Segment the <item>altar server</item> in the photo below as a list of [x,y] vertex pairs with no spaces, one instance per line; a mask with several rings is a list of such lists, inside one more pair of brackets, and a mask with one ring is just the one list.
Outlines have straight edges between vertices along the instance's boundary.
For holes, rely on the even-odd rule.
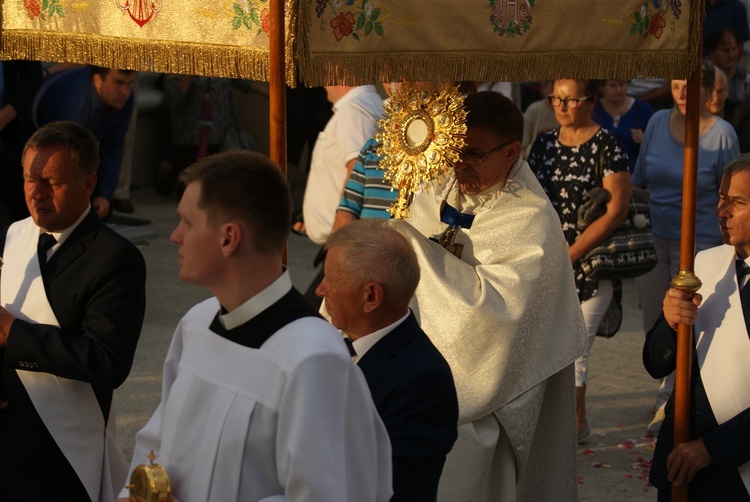
[[390,443],[361,371],[353,364],[339,333],[319,316],[293,286],[282,259],[291,224],[291,199],[288,186],[278,168],[267,158],[254,152],[235,151],[203,158],[180,175],[186,187],[177,211],[181,219],[170,240],[178,246],[181,280],[203,286],[216,295],[192,308],[178,325],[165,361],[161,402],[146,426],[137,435],[131,471],[139,464],[148,463],[147,456],[152,449],[169,476],[173,493],[181,502],[282,501],[386,501],[392,497]]

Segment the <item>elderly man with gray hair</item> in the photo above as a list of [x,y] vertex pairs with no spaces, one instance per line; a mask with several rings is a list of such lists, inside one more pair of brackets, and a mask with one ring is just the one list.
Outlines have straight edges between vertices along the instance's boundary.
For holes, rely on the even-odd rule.
[[436,501],[438,484],[446,457],[457,437],[458,403],[452,375],[448,364],[419,326],[408,305],[419,283],[420,271],[415,252],[403,236],[388,226],[385,220],[365,219],[353,222],[332,233],[326,244],[325,277],[315,292],[325,299],[325,305],[332,324],[342,331],[353,358],[365,376],[377,409],[386,427],[392,446],[394,501]]

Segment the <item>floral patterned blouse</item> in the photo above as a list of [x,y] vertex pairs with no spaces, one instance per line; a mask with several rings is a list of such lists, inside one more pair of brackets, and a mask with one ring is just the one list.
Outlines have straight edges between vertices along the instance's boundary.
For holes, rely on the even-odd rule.
[[[573,147],[563,145],[558,140],[559,128],[537,136],[527,160],[560,217],[562,228],[566,240],[570,246],[581,233],[576,227],[578,208],[588,200],[588,194],[591,189],[600,185],[596,178],[596,164],[601,161],[604,177],[615,173],[629,170],[628,158],[620,138],[603,128],[599,129],[592,138],[580,145]],[[584,277],[580,264],[576,263],[574,267],[576,286],[581,303],[594,295],[598,286],[598,280],[594,277]]]

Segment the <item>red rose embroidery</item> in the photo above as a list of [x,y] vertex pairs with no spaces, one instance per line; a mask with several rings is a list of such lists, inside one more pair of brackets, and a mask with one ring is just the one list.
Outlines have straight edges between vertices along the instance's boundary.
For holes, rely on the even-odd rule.
[[261,26],[263,31],[267,34],[269,33],[270,25],[270,14],[269,10],[264,8],[262,12],[261,13]]
[[41,13],[41,5],[39,0],[24,0],[24,5],[27,10],[29,16],[32,21]]
[[330,24],[333,29],[336,40],[339,41],[343,38],[350,35],[352,33],[355,23],[354,15],[350,12],[342,12],[335,18],[331,20]]
[[663,28],[666,26],[667,22],[659,14],[655,14],[652,18],[649,27],[649,33],[659,40],[663,32]]

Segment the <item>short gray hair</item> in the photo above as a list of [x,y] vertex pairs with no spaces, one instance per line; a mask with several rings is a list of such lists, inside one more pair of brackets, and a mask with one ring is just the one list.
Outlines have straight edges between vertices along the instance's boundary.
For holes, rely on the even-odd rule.
[[386,303],[406,306],[414,293],[420,280],[420,270],[416,255],[410,243],[397,231],[389,226],[387,220],[379,219],[361,219],[353,222],[342,227],[330,235],[325,245],[327,250],[334,248],[342,249],[346,254],[342,267],[351,286],[360,287],[371,281],[383,285]]

